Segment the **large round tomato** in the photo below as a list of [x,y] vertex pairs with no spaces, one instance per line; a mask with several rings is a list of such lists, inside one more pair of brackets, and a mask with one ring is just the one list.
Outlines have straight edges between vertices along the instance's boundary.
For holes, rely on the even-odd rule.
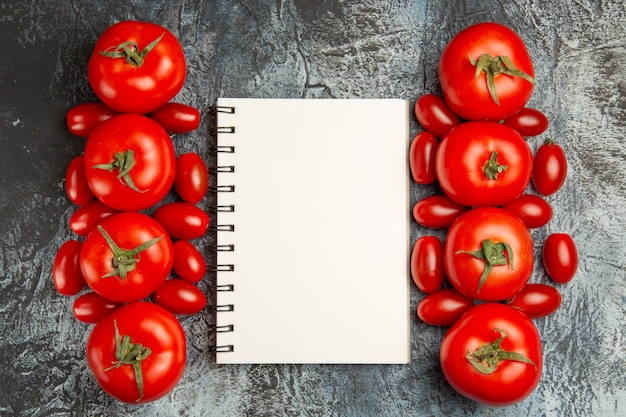
[[116,310],[99,321],[93,329],[88,339],[86,350],[87,360],[96,380],[103,390],[116,399],[129,403],[143,403],[153,401],[166,395],[177,383],[184,372],[186,361],[186,340],[184,331],[178,320],[170,313],[156,304],[143,302],[129,304]]
[[493,22],[484,22],[469,27],[459,32],[444,49],[439,62],[438,73],[444,97],[450,108],[462,118],[469,120],[487,120],[498,121],[508,118],[523,108],[530,98],[535,84],[533,64],[530,56],[522,39],[508,27]]
[[481,207],[469,211],[459,216],[449,228],[444,247],[444,265],[446,274],[450,282],[458,291],[467,296],[476,299],[494,301],[510,299],[528,282],[533,270],[533,243],[528,229],[518,217],[503,209],[495,207]]
[[512,307],[497,303],[484,303],[473,307],[462,316],[450,329],[444,337],[440,349],[440,360],[443,372],[450,385],[460,394],[470,399],[489,406],[507,406],[525,399],[536,387],[540,379],[543,365],[541,340],[536,327],[526,315]]
[[113,25],[104,31],[98,39],[88,65],[88,80],[96,95],[110,108],[122,113],[135,113],[146,114],[160,107],[174,97],[182,88],[186,75],[186,64],[183,50],[175,36],[168,30],[154,23],[134,21],[123,21]]
[[171,239],[163,227],[149,216],[138,212],[121,212],[105,219],[86,238],[80,254],[80,266],[86,281],[93,291],[110,300],[120,302],[138,301],[152,294],[168,276],[172,269],[174,259]]
[[113,117],[97,126],[87,140],[84,155],[85,171],[90,188],[99,200],[109,207],[120,210],[140,210],[149,208],[162,200],[172,188],[175,179],[176,157],[172,142],[166,131],[156,122],[145,116],[133,114],[122,114]]
[[465,122],[453,128],[440,143],[436,157],[436,174],[442,189],[453,201],[465,206],[498,206],[512,201],[524,192],[530,180],[532,169],[532,153],[527,143],[519,133],[510,127],[493,122]]

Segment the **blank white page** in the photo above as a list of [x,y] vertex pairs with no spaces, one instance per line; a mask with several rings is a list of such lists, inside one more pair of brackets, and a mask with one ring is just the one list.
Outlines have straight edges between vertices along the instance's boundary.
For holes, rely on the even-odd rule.
[[218,153],[218,166],[234,166],[234,172],[219,173],[218,186],[234,185],[235,192],[218,192],[218,205],[234,205],[234,212],[218,212],[217,225],[234,225],[234,231],[218,231],[218,245],[234,244],[233,252],[218,252],[218,264],[234,266],[234,270],[217,272],[217,285],[234,284],[233,292],[218,292],[218,305],[233,305],[233,311],[217,313],[217,326],[233,325],[233,332],[217,332],[217,346],[233,346],[233,352],[217,352],[217,363],[407,363],[409,359],[409,246],[408,103],[403,99],[241,99],[221,98],[217,105],[234,108],[234,114],[218,113],[218,126],[234,126],[234,133],[218,133],[218,146],[234,146],[234,153]]

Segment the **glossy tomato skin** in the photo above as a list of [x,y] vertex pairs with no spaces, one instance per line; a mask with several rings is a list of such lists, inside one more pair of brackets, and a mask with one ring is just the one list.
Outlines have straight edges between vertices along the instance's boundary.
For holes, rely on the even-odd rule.
[[519,132],[524,137],[539,135],[547,130],[549,123],[547,116],[539,110],[527,107],[524,107],[518,112],[504,120],[503,123]]
[[572,237],[566,233],[555,233],[548,236],[544,242],[543,251],[543,263],[547,274],[555,283],[564,284],[570,282],[573,278],[578,267],[578,253],[576,245]]
[[209,224],[210,219],[206,212],[195,205],[183,202],[164,203],[153,212],[152,216],[158,223],[162,225],[170,236],[174,238],[188,240],[198,238],[205,234]]
[[66,120],[69,131],[73,134],[86,139],[96,126],[115,115],[119,113],[111,109],[101,102],[87,102],[85,103],[80,103],[69,110],[66,116]]
[[458,116],[452,111],[443,98],[433,94],[424,94],[415,103],[414,112],[419,123],[425,130],[431,133],[436,137],[440,139],[444,137],[451,128],[457,125],[461,122]]
[[435,159],[436,153],[439,143],[436,137],[428,131],[422,131],[416,135],[411,143],[409,152],[410,158],[409,162],[411,174],[414,181],[419,184],[429,184],[433,183],[437,180],[435,168]]
[[521,135],[511,128],[494,122],[465,122],[453,128],[440,143],[436,158],[436,175],[443,191],[451,199],[457,203],[466,206],[498,206],[514,200],[524,192],[530,181],[532,166],[532,154],[528,145]]
[[465,296],[453,288],[444,288],[433,292],[425,296],[419,303],[417,309],[417,316],[424,322],[431,325],[440,326],[451,326],[467,311],[474,306],[474,300]]
[[434,195],[423,198],[414,205],[412,212],[414,219],[422,226],[430,228],[446,228],[450,226],[457,217],[468,210],[468,207],[463,206],[453,201],[448,197],[444,195]]
[[74,232],[80,236],[86,236],[99,224],[106,218],[115,214],[119,213],[119,210],[113,209],[107,206],[98,200],[93,200],[78,208],[72,215],[69,221],[69,228]]
[[85,287],[86,283],[80,267],[79,257],[83,243],[76,240],[68,240],[61,245],[54,259],[52,271],[52,282],[59,294],[69,296],[77,294]]
[[544,284],[534,283],[529,283],[520,290],[512,299],[507,301],[508,305],[521,311],[532,319],[543,317],[551,314],[558,309],[562,301],[561,293],[555,288]]
[[[444,263],[446,275],[453,287],[463,294],[471,298],[488,301],[500,301],[512,298],[528,281],[533,271],[533,243],[528,229],[518,217],[502,208],[492,207],[482,207],[473,209],[459,216],[448,230],[444,247]],[[512,256],[507,249],[502,248],[501,253],[506,259],[500,264],[494,264],[479,288],[481,277],[487,266],[487,262],[472,255],[468,252],[480,251],[487,239],[495,244],[506,243],[512,250]]]
[[87,179],[83,156],[80,155],[73,158],[70,162],[66,171],[65,182],[65,187],[66,193],[71,202],[77,205],[83,205],[94,199],[94,194],[90,188]]
[[[488,406],[497,407],[512,405],[525,399],[531,394],[538,384],[541,376],[543,364],[541,340],[536,328],[528,317],[513,307],[498,303],[482,303],[471,308],[452,326],[443,338],[440,348],[440,360],[443,372],[450,385],[460,394],[474,401]],[[505,333],[500,346],[504,350],[521,354],[533,362],[529,363],[511,360],[505,360],[499,363],[495,372],[488,374],[480,373],[466,358],[467,352],[474,352],[482,345],[492,343],[501,337],[497,329]]]
[[100,226],[120,248],[131,250],[153,239],[160,238],[157,242],[141,252],[136,257],[137,261],[134,268],[123,278],[120,273],[115,273],[113,263],[114,253],[100,229],[96,228],[86,237],[80,256],[81,269],[87,283],[93,291],[110,300],[118,302],[128,302],[141,300],[147,297],[155,291],[171,272],[173,264],[173,245],[169,236],[163,227],[149,216],[143,213],[126,211],[114,215],[103,220]]
[[[89,61],[87,70],[89,83],[96,94],[108,107],[121,113],[133,113],[146,114],[160,107],[172,99],[182,88],[186,75],[186,63],[182,47],[174,35],[168,29],[153,23],[128,20],[116,23],[104,31],[98,39]],[[146,55],[141,65],[137,65],[127,62],[123,56],[115,58],[106,55],[125,42],[135,42],[140,53],[147,47],[162,35],[164,35]]]
[[[136,302],[127,305],[106,316],[95,325],[87,341],[86,352],[87,361],[98,383],[104,391],[117,400],[133,404],[150,402],[163,397],[171,391],[183,375],[186,363],[186,339],[184,331],[179,321],[171,313],[154,303]],[[143,381],[143,397],[140,394],[132,364],[113,367],[116,361],[115,325],[121,337],[128,336],[133,344],[138,344],[152,351],[141,363],[141,369]]]
[[469,59],[478,60],[481,55],[486,54],[493,56],[507,56],[516,68],[534,78],[534,70],[531,58],[522,39],[508,27],[492,22],[483,22],[469,27],[457,33],[443,50],[439,63],[438,72],[445,100],[454,113],[467,120],[483,120],[500,121],[513,115],[523,108],[530,98],[535,85],[523,78],[501,74],[496,75],[494,79],[499,104],[494,101],[488,89],[486,76],[484,71],[476,77],[476,67]]
[[85,323],[94,324],[124,305],[123,303],[114,302],[103,297],[94,292],[88,292],[76,298],[73,304],[73,313],[77,320]]
[[200,124],[200,111],[194,107],[181,103],[170,102],[163,105],[149,114],[149,117],[156,121],[167,131],[176,134],[188,133],[198,128]]
[[186,202],[193,204],[198,203],[207,194],[209,179],[207,167],[202,158],[196,153],[190,152],[181,155],[177,158],[176,167],[176,172],[174,186],[178,195]]
[[413,281],[422,292],[429,293],[440,289],[444,281],[443,250],[443,243],[435,236],[422,236],[416,240],[413,247],[410,260],[410,270]]
[[551,220],[553,213],[551,206],[546,200],[538,196],[531,194],[522,194],[521,196],[509,203],[502,206],[504,209],[518,216],[528,228],[536,228],[544,226]]
[[181,315],[188,315],[197,313],[203,309],[207,303],[206,295],[195,285],[185,280],[173,278],[165,281],[154,293],[154,302],[174,314]]
[[534,188],[541,194],[545,196],[551,195],[558,191],[562,186],[566,178],[567,172],[567,160],[563,148],[552,140],[547,139],[539,148],[535,154],[532,167],[532,180]]
[[[85,170],[89,186],[98,199],[108,206],[120,210],[141,210],[149,208],[161,201],[171,189],[175,180],[176,158],[172,142],[168,134],[159,124],[145,116],[133,114],[122,114],[115,116],[96,127],[87,141],[84,154]],[[131,187],[126,178],[118,178],[119,169],[107,170],[101,166],[114,162],[117,154],[126,154],[132,150],[135,163],[128,174],[136,189]]]
[[190,242],[186,240],[178,240],[173,243],[174,253],[174,259],[173,270],[177,276],[187,281],[195,283],[200,281],[205,276],[207,268],[206,262],[201,252]]

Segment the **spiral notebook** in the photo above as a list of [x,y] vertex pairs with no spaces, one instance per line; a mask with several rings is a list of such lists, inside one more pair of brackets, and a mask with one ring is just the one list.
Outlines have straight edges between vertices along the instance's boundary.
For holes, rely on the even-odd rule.
[[217,103],[217,251],[216,363],[382,363],[407,363],[409,359],[409,287],[408,256],[409,246],[408,103],[397,99],[259,99],[220,98]]

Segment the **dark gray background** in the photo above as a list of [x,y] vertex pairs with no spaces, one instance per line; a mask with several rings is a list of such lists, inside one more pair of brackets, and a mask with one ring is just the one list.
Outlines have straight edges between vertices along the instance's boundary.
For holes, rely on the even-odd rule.
[[[0,101],[1,123],[0,182],[0,416],[76,415],[193,416],[346,416],[479,415],[614,416],[626,411],[626,332],[625,155],[626,6],[623,1],[388,1],[383,0],[351,1],[16,1],[0,2]],[[204,113],[218,96],[265,97],[405,98],[413,103],[422,93],[439,93],[436,68],[440,51],[455,33],[473,23],[489,20],[507,24],[523,37],[534,60],[538,83],[529,105],[546,112],[551,122],[547,134],[528,140],[534,150],[549,135],[564,146],[571,167],[564,188],[550,199],[555,217],[548,226],[533,231],[537,253],[533,282],[548,282],[540,267],[540,248],[547,234],[558,231],[572,234],[580,249],[580,268],[573,282],[562,287],[563,305],[554,315],[536,321],[544,346],[545,369],[539,386],[527,400],[505,409],[487,409],[455,394],[443,378],[438,362],[438,347],[445,330],[425,325],[412,316],[412,361],[405,366],[274,366],[266,365],[216,366],[210,353],[207,326],[215,321],[209,310],[182,321],[189,336],[188,363],[184,376],[173,392],[162,400],[141,407],[116,403],[98,388],[85,362],[84,349],[90,327],[74,320],[71,311],[73,298],[56,294],[49,276],[55,253],[62,242],[73,237],[66,224],[74,209],[64,194],[64,172],[71,158],[83,151],[84,141],[72,136],[65,127],[65,113],[76,104],[94,99],[86,78],[86,64],[97,36],[112,23],[130,18],[156,22],[169,28],[181,40],[189,64],[188,79],[177,100],[199,107]],[[201,130],[175,138],[177,152],[196,150],[209,159],[206,118]],[[411,202],[438,191],[435,186],[411,186]],[[412,223],[412,241],[428,231]],[[413,286],[410,307],[415,308],[421,296]],[[419,131],[412,117],[411,134]],[[210,235],[198,244],[210,245]],[[376,146],[386,146],[382,137]]]

